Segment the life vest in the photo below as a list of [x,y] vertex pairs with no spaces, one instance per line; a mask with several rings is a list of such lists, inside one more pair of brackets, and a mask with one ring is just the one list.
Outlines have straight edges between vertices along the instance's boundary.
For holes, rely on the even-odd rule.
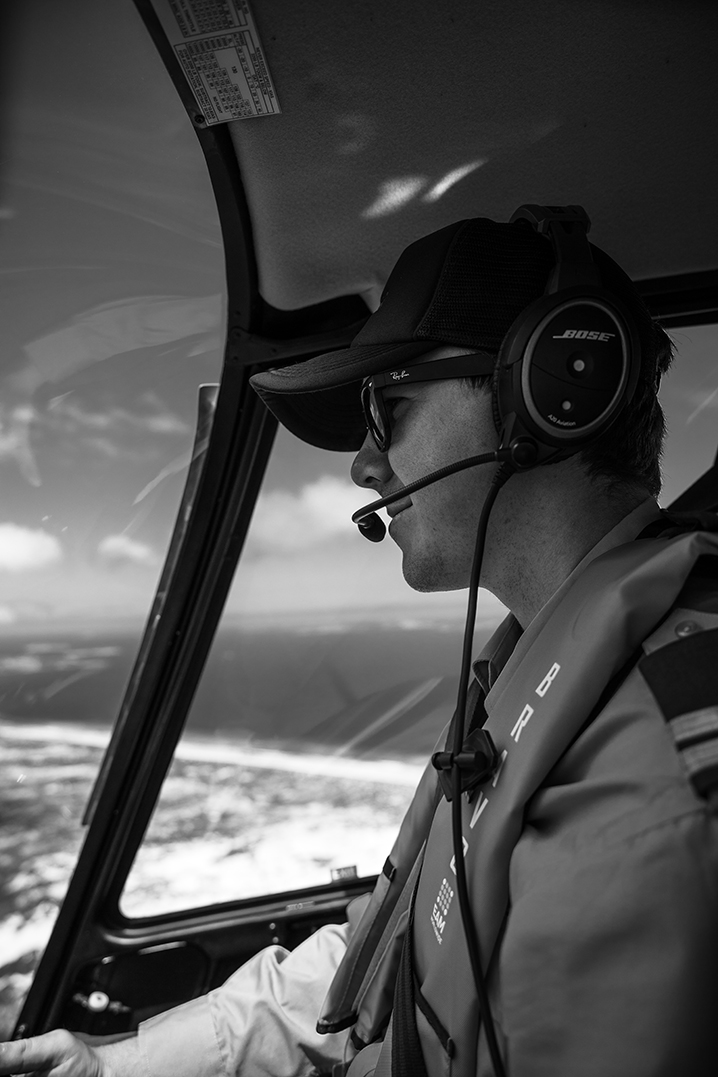
[[[678,533],[670,537],[641,539],[613,549],[591,562],[562,597],[494,700],[486,725],[502,757],[500,769],[469,801],[462,797],[465,862],[483,966],[491,974],[509,907],[509,861],[522,832],[526,804],[605,698],[606,686],[642,653],[675,639],[672,622],[682,615],[672,609],[699,556],[718,554],[718,534],[706,532]],[[417,991],[421,994],[415,1017],[427,1072],[431,1077],[451,1071],[452,1077],[476,1077],[481,1022],[455,889],[450,805],[439,796],[436,772],[428,765],[383,871],[330,989],[317,1027],[321,1033],[352,1027],[351,1038],[359,1053],[348,1068],[348,1077],[390,1077],[392,1029],[390,1019],[399,960],[414,891],[413,944]],[[718,614],[707,614],[707,627],[718,628]],[[480,690],[473,684],[473,703]]]

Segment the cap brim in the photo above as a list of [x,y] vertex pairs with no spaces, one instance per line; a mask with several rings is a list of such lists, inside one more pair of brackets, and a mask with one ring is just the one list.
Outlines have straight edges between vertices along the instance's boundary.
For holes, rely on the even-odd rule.
[[440,341],[425,340],[408,342],[357,346],[325,354],[285,367],[260,372],[250,379],[252,386],[280,423],[302,440],[318,447],[336,451],[357,451],[364,441],[366,430],[360,399],[361,384],[365,378],[418,358],[440,346]]

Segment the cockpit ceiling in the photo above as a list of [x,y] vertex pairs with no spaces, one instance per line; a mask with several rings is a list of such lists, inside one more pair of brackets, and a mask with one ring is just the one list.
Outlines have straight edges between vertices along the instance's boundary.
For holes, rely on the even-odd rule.
[[523,202],[584,204],[593,222],[592,238],[622,263],[636,280],[717,268],[718,201],[715,197],[718,4],[685,0],[568,0],[538,3],[534,0],[367,0],[343,4],[317,0],[254,0],[252,6],[282,114],[234,122],[230,127],[249,199],[262,296],[275,307],[295,309],[340,295],[363,292],[372,308],[397,255],[414,238],[464,217],[482,215],[505,220]]

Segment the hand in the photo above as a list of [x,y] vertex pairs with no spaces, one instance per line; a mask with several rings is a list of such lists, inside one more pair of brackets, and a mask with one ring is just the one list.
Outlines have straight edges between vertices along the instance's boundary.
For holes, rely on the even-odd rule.
[[101,1052],[65,1030],[55,1030],[40,1036],[0,1044],[0,1075],[34,1074],[38,1077],[112,1077]]
[[136,1032],[128,1032],[106,1036],[94,1036],[81,1033],[73,1034],[66,1030],[55,1030],[40,1036],[0,1044],[0,1077],[18,1074],[32,1074],[36,1077],[136,1077],[144,1072],[138,1049]]

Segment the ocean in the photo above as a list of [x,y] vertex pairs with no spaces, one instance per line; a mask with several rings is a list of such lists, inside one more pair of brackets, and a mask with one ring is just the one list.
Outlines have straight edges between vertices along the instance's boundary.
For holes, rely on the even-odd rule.
[[[454,707],[462,626],[449,620],[437,623],[359,620],[349,624],[326,620],[310,625],[224,625],[218,634],[157,808],[123,894],[120,907],[126,915],[150,915],[324,884],[346,870],[363,877],[380,871],[426,760]],[[9,1034],[60,905],[83,837],[81,819],[133,664],[137,633],[104,631],[33,632],[0,639],[0,1037]],[[477,632],[477,648],[494,626]]]

